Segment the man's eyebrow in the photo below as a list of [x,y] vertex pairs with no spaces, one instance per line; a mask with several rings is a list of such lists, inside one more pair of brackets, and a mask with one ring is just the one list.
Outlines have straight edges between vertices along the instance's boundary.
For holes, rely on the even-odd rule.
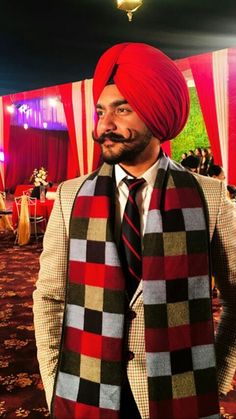
[[[120,106],[121,105],[128,104],[128,101],[124,99],[119,99],[117,100],[116,100],[112,102],[111,102],[109,106],[114,107]],[[96,109],[104,109],[104,105],[103,105],[99,103],[96,105]]]

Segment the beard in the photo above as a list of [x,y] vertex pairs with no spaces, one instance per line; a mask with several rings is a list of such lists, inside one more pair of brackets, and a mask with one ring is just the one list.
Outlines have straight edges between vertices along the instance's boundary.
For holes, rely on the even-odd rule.
[[[93,139],[96,142],[101,146],[103,161],[109,164],[128,163],[134,162],[137,157],[144,151],[150,142],[153,135],[149,129],[147,129],[141,133],[135,130],[127,129],[129,133],[129,137],[126,137],[110,132],[103,134],[99,137],[96,137],[94,133],[92,133]],[[104,144],[106,140],[110,140],[114,144],[105,145]],[[115,144],[120,144],[116,148]]]

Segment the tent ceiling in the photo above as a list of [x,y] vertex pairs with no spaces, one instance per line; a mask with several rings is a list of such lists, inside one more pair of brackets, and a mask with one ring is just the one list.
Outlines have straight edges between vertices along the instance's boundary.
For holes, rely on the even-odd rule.
[[99,56],[107,48],[115,43],[128,41],[149,43],[160,48],[173,58],[180,58],[229,47],[236,46],[236,0],[217,1],[213,0],[143,0],[143,5],[134,15],[133,21],[129,23],[125,13],[116,9],[116,0],[42,0],[37,3],[27,0],[22,3],[15,0],[10,1],[2,0],[1,5],[0,50],[0,95],[29,90],[92,77],[94,67]]

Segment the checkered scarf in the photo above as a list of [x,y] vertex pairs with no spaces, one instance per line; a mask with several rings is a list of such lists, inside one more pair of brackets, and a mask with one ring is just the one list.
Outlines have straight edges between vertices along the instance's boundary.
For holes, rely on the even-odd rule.
[[[217,418],[219,410],[217,392],[208,259],[208,238],[201,194],[192,175],[184,171],[182,167],[163,155],[160,160],[158,172],[151,199],[143,243],[143,294],[145,321],[146,362],[148,381],[150,419],[183,418]],[[113,189],[112,170],[106,163],[99,171],[89,176],[80,189],[75,200],[70,228],[70,238],[67,299],[61,353],[53,403],[54,418],[106,419],[119,419],[120,395],[125,366],[123,362],[125,297],[125,281],[114,236],[114,215],[111,199]]]

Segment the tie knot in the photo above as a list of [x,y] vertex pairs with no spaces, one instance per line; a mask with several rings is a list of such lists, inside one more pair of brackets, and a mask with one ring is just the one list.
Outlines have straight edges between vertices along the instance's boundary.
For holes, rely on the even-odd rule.
[[146,182],[144,178],[136,178],[128,179],[126,176],[123,180],[123,182],[127,185],[130,194],[135,195],[139,187]]

